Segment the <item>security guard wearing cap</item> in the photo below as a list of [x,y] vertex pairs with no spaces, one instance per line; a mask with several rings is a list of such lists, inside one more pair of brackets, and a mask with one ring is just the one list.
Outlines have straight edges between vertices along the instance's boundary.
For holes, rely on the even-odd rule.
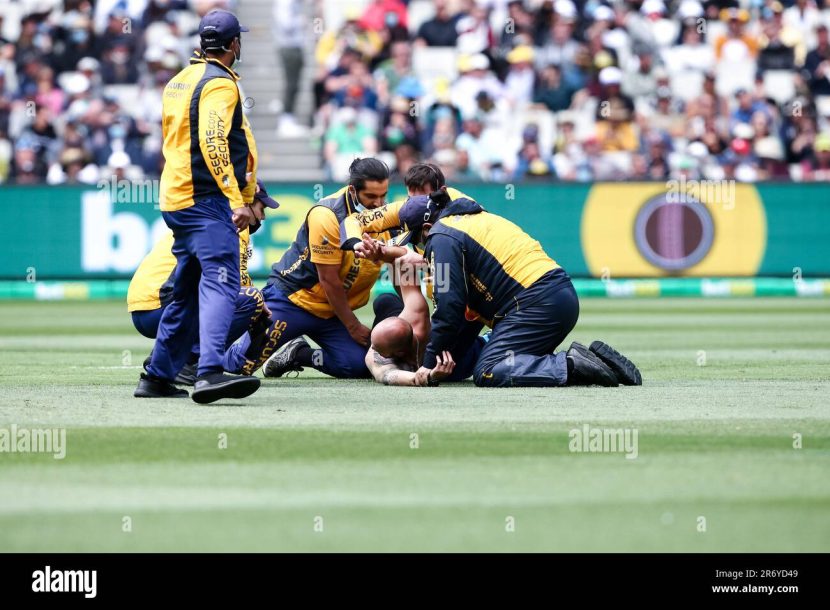
[[[383,231],[400,228],[400,232],[392,242],[383,245],[381,252],[386,262],[391,262],[409,252],[404,246],[411,243],[417,252],[423,254],[423,243],[418,243],[420,232],[414,236],[411,227],[399,216],[406,201],[400,200],[375,209],[348,216],[341,223],[341,248],[347,251],[354,251],[357,257],[365,257],[363,234],[375,238]],[[475,315],[467,318],[459,328],[455,342],[449,351],[455,363],[454,371],[444,379],[448,381],[461,381],[471,376],[481,350],[486,341],[484,337],[479,336],[484,325]],[[445,179],[439,167],[430,163],[419,163],[410,168],[403,179],[409,196],[425,195],[445,185]],[[373,303],[376,322],[399,315],[404,308],[404,302],[398,294],[386,293],[378,296]],[[447,188],[444,195],[451,201],[463,199],[473,201],[468,195],[454,188]],[[426,287],[428,296],[432,293],[435,285],[428,283]],[[423,223],[422,218],[417,224],[418,229]]]
[[629,360],[602,342],[596,341],[588,348],[574,342],[567,352],[552,353],[575,326],[579,312],[578,298],[568,275],[542,248],[540,244],[507,219],[485,211],[478,203],[467,197],[450,195],[440,169],[427,163],[411,167],[410,172],[425,176],[420,189],[409,180],[406,187],[412,196],[396,211],[400,224],[412,233],[412,243],[421,243],[430,268],[435,309],[431,321],[431,332],[421,368],[416,374],[421,385],[427,385],[440,353],[457,349],[472,319],[493,328],[489,338],[478,354],[473,373],[476,385],[489,387],[591,385],[615,386],[619,383],[633,385],[641,383],[640,373]]
[[187,397],[187,391],[176,389],[172,382],[198,341],[200,351],[197,378],[192,397],[195,402],[206,403],[225,398],[242,398],[258,390],[259,382],[256,378],[225,375],[223,367],[225,345],[240,284],[239,231],[245,230],[255,218],[251,209],[256,186],[256,146],[243,110],[237,83],[239,76],[231,67],[241,58],[241,32],[247,31],[230,12],[213,9],[202,18],[199,28],[201,47],[188,66],[173,78],[164,89],[162,118],[164,167],[160,188],[160,205],[163,217],[174,236],[172,250],[177,260],[171,302],[162,315],[151,360],[134,393],[136,397]]

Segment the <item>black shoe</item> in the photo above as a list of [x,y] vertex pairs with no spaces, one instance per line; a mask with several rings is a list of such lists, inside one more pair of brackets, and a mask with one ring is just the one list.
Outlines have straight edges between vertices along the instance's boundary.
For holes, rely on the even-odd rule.
[[139,383],[134,393],[134,397],[141,398],[187,398],[189,393],[185,390],[177,388],[172,384],[166,381],[141,373]]
[[174,380],[174,383],[178,385],[194,386],[196,380],[197,364],[186,364],[178,374]]
[[263,367],[263,377],[280,377],[286,373],[292,371],[303,371],[304,369],[295,361],[295,357],[298,350],[303,347],[309,347],[309,345],[303,337],[298,337],[285,344],[271,355],[266,361]]
[[581,344],[573,342],[565,355],[573,366],[572,370],[569,375],[568,385],[598,385],[606,387],[616,387],[618,382],[614,372],[600,359]]
[[615,374],[619,382],[624,385],[642,385],[642,377],[636,365],[624,356],[608,345],[600,341],[594,341],[590,346],[590,351],[597,355]]
[[196,402],[202,404],[211,403],[224,398],[233,398],[238,399],[246,397],[254,393],[260,386],[260,381],[257,377],[229,375],[222,373],[217,373],[197,378],[191,398]]

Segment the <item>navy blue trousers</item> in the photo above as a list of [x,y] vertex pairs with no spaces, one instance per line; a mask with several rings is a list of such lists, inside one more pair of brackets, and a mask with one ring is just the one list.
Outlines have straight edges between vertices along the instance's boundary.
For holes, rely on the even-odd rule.
[[529,386],[542,387],[567,385],[567,365],[565,352],[553,353],[575,326],[579,313],[578,298],[569,277],[563,270],[559,269],[544,276],[517,296],[518,306],[495,324],[489,340],[482,349],[473,374],[475,385],[489,387]]
[[263,365],[268,358],[285,343],[302,335],[308,336],[320,346],[319,362],[315,362],[314,368],[326,374],[340,378],[365,378],[370,376],[364,362],[367,348],[354,341],[341,321],[335,316],[328,319],[321,318],[299,307],[290,301],[283,291],[273,285],[268,285],[262,290],[262,294],[272,314],[267,340],[256,355],[247,354],[251,345],[250,333],[246,333],[227,350],[224,364],[226,371],[250,375]]
[[[263,310],[264,300],[259,290],[254,287],[241,287],[237,295],[233,317],[225,345],[226,349],[245,332],[259,316]],[[160,321],[167,304],[154,310],[136,311],[132,312],[132,321],[137,331],[145,337],[155,339],[157,335]],[[199,347],[197,343],[192,352],[198,356]]]
[[148,375],[172,381],[184,365],[194,347],[198,342],[200,353],[197,376],[222,372],[226,341],[230,328],[240,283],[239,239],[228,202],[225,198],[216,197],[201,200],[191,207],[172,212],[162,212],[163,217],[174,236],[173,253],[177,259],[172,301],[165,309],[160,321],[150,364],[147,368]]

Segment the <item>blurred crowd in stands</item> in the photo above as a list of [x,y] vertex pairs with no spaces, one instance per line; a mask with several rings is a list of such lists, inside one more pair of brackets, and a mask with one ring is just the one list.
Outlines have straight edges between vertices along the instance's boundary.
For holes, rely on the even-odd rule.
[[830,9],[811,0],[601,0],[410,0],[371,0],[361,11],[345,9],[339,27],[328,29],[317,42],[316,127],[324,136],[323,156],[330,175],[339,179],[353,154],[379,153],[402,175],[413,162],[427,158],[439,164],[451,179],[498,181],[528,180],[727,179],[830,180]]
[[[278,133],[283,137],[318,137],[326,176],[340,181],[354,155],[378,154],[401,176],[415,162],[429,159],[440,165],[451,180],[518,181],[675,179],[830,180],[830,0],[315,0],[273,0],[274,27],[263,24],[278,49],[283,82]],[[232,0],[0,0],[0,183],[94,183],[114,175],[132,179],[159,176],[161,166],[161,92],[168,79],[183,67],[199,41],[195,34],[200,16],[212,8],[237,9]],[[313,106],[305,114],[297,106],[304,73],[313,72]],[[260,74],[246,72],[258,62],[274,63],[273,57],[245,56],[242,86]]]
[[94,184],[100,180],[158,177],[163,163],[161,155],[161,91],[169,79],[184,66],[199,42],[195,35],[200,15],[213,8],[233,8],[229,1],[141,0],[0,0],[0,182],[61,184],[66,183]]

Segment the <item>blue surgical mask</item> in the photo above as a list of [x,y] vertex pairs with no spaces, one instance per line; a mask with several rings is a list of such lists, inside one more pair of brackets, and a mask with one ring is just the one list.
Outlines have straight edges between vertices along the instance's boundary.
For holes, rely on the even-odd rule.
[[353,188],[349,188],[349,193],[355,212],[360,213],[366,210],[366,207],[360,202],[355,190]]

